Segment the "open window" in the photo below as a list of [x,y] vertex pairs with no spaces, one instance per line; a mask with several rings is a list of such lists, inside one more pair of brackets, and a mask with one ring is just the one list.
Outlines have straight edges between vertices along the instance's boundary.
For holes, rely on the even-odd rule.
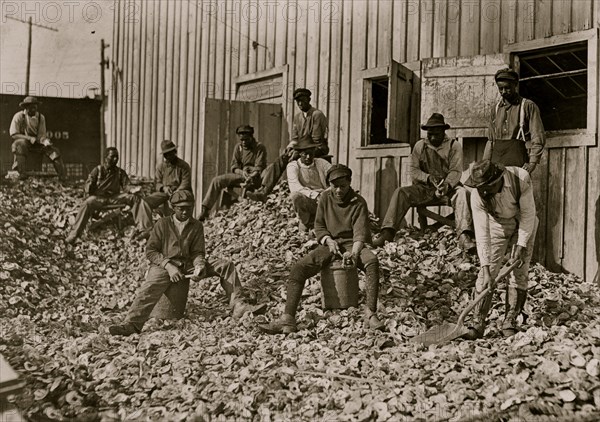
[[411,123],[414,119],[411,118],[411,113],[415,113],[415,109],[412,105],[414,101],[415,93],[413,89],[413,72],[393,60],[389,66],[364,70],[362,73],[363,83],[362,146],[389,144],[410,143],[412,138],[417,135]]
[[507,46],[506,50],[512,54],[520,75],[519,91],[522,96],[530,99],[538,105],[547,135],[547,148],[558,147],[596,145],[598,128],[598,87],[596,81],[598,70],[598,30],[594,28],[588,30],[550,37],[544,39],[521,42]]

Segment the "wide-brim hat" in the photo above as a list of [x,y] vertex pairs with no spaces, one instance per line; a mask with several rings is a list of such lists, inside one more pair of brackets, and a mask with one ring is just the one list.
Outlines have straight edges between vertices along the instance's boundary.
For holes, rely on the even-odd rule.
[[23,108],[27,106],[28,105],[34,105],[32,104],[38,105],[42,103],[35,97],[31,96],[26,96],[23,101],[19,103],[19,107]]
[[171,205],[176,206],[174,205],[181,206],[194,206],[195,202],[193,193],[187,190],[178,190],[173,193],[170,199]]
[[329,169],[326,174],[326,180],[328,183],[334,180],[342,178],[347,177],[351,178],[352,174],[352,170],[346,166],[342,164],[333,164]]
[[472,163],[470,170],[470,175],[464,185],[475,188],[492,185],[502,178],[506,168],[501,163],[495,163],[488,159]]
[[446,130],[450,128],[450,125],[445,122],[444,117],[442,114],[438,113],[433,113],[431,116],[423,126],[422,124],[420,129],[425,130],[437,127],[441,127],[445,129]]
[[305,88],[299,88],[295,90],[294,91],[293,96],[294,100],[302,96],[311,97],[312,94],[310,90]]
[[172,151],[176,151],[177,149],[177,147],[172,141],[168,140],[164,140],[161,142],[161,146],[162,154],[164,154],[168,153]]
[[297,143],[293,145],[293,149],[297,151],[306,150],[316,148],[320,146],[320,145],[314,142],[311,136],[305,136],[300,139]]

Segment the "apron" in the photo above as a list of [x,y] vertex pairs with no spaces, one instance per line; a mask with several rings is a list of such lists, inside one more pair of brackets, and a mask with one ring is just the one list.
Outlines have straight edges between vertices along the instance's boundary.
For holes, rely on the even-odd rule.
[[[492,153],[491,158],[492,162],[502,163],[505,166],[513,166],[522,167],[524,164],[529,162],[529,158],[526,144],[526,140],[524,130],[525,113],[523,105],[525,99],[523,98],[519,106],[519,131],[516,139],[497,139],[492,142]],[[496,117],[501,103],[501,102],[499,102],[496,107]],[[496,125],[494,119],[493,127],[495,131]]]

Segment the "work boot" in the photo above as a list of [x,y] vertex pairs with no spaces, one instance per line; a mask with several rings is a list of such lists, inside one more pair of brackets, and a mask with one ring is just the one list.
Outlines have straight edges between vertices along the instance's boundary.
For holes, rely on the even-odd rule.
[[140,332],[133,324],[129,323],[127,323],[123,324],[113,325],[109,327],[109,333],[114,336],[129,336],[133,334],[139,334]]
[[[484,337],[486,325],[486,320],[491,307],[493,296],[493,292],[491,292],[476,305],[473,311],[473,318],[468,327],[469,331],[461,337],[464,339],[473,340]],[[477,297],[477,291],[473,288],[473,298]]]
[[388,228],[383,228],[380,233],[374,240],[372,244],[375,247],[382,247],[384,246],[386,241],[390,242],[394,240],[395,232],[395,230]]
[[66,171],[62,158],[61,159],[60,157],[52,161],[55,170],[58,176],[59,181],[63,182],[66,181]]
[[259,330],[267,334],[288,334],[296,332],[297,328],[295,318],[291,315],[287,314],[283,314],[279,319],[272,322],[268,324],[263,324],[258,326]]
[[200,215],[199,214],[198,219],[199,221],[203,221],[205,220],[209,217],[210,209],[207,207],[203,205],[202,206],[202,207]]
[[267,309],[267,304],[252,305],[242,301],[236,301],[233,307],[232,313],[232,317],[237,320],[242,317],[245,313],[250,312],[254,315],[261,315],[265,313]]
[[252,192],[250,191],[246,192],[246,197],[247,197],[252,200],[259,202],[265,203],[267,199],[267,195],[262,188]]
[[372,330],[376,330],[383,331],[385,328],[385,324],[381,321],[380,321],[375,312],[371,311],[370,309],[366,309],[364,315],[364,319],[365,327],[367,327]]
[[468,233],[464,232],[459,236],[459,244],[463,251],[468,252],[466,253],[472,254],[476,252],[477,248],[475,241],[474,242],[472,238]]
[[516,319],[521,312],[526,301],[527,291],[522,289],[518,289],[514,287],[508,287],[505,302],[505,317],[502,326],[502,332],[505,337],[509,337],[517,333],[519,330],[516,323]]

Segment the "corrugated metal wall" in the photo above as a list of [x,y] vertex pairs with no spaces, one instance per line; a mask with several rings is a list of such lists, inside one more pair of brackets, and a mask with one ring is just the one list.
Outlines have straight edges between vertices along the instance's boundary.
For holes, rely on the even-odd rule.
[[[330,147],[339,162],[348,163],[360,176],[355,185],[370,196],[370,205],[385,208],[375,186],[376,174],[395,167],[402,182],[406,180],[401,163],[409,152],[408,148],[398,148],[391,155],[396,161],[390,164],[385,155],[375,155],[372,160],[357,159],[356,150],[361,141],[362,83],[360,70],[384,66],[392,59],[400,63],[409,63],[430,57],[466,56],[501,53],[507,44],[600,27],[600,2],[593,0],[344,0],[319,1],[311,0],[228,0],[212,1],[172,0],[115,0],[115,22],[112,44],[112,80],[109,143],[118,147],[129,170],[140,175],[152,177],[159,158],[158,144],[167,137],[180,144],[180,154],[188,161],[197,161],[202,97],[235,99],[235,77],[287,65],[288,69],[283,108],[289,125],[295,109],[290,95],[295,87],[305,86],[313,90],[313,104],[328,116],[330,125]],[[594,232],[593,209],[587,207],[584,212],[587,240]],[[599,194],[596,181],[584,196],[590,203]],[[587,160],[588,176],[597,181],[596,163]],[[597,157],[597,149],[590,148],[586,160]],[[583,272],[578,263],[576,272]]]

